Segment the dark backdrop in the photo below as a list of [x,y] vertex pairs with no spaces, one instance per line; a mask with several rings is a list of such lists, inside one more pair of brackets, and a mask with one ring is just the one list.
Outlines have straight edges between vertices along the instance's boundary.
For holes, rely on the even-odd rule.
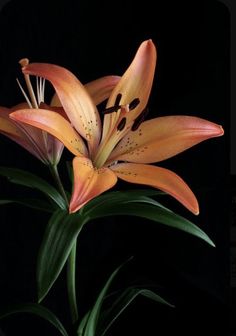
[[[80,310],[83,314],[89,307],[108,275],[118,264],[131,255],[135,257],[129,269],[124,270],[119,282],[138,282],[155,284],[160,292],[177,306],[174,310],[143,299],[137,300],[114,327],[111,335],[171,335],[180,331],[182,335],[216,334],[229,336],[229,296],[229,222],[228,215],[229,131],[229,14],[225,6],[216,1],[158,1],[154,2],[147,0],[141,4],[122,0],[116,3],[105,1],[46,1],[10,1],[0,14],[0,105],[11,106],[23,100],[14,78],[20,75],[18,60],[26,56],[32,61],[55,63],[66,67],[75,73],[83,83],[107,74],[122,74],[132,59],[138,46],[144,39],[152,38],[158,49],[158,64],[150,104],[150,117],[175,114],[195,115],[222,124],[227,134],[223,138],[213,139],[160,164],[175,171],[187,181],[199,199],[201,214],[196,218],[170,198],[164,200],[165,204],[196,223],[212,238],[216,245],[215,250],[195,238],[150,222],[136,219],[113,218],[91,223],[81,232],[78,251],[78,277]],[[16,206],[9,205],[1,208],[0,245],[1,276],[0,281],[0,300],[2,308],[11,303],[34,300],[36,296],[35,275],[35,262],[47,219],[45,215]],[[22,149],[1,136],[1,165],[19,167],[49,177],[46,168]],[[46,324],[32,317],[22,316],[2,322],[2,328],[7,335],[14,335],[17,331],[25,335],[58,334]],[[67,323],[69,314],[67,309],[63,274],[45,302],[50,307]],[[11,186],[1,178],[1,198],[11,194],[26,195],[23,188]],[[120,182],[119,188],[131,188]],[[64,159],[71,157],[65,152]]]

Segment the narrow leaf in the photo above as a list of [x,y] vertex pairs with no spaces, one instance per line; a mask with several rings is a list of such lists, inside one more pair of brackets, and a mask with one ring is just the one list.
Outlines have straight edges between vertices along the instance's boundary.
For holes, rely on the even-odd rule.
[[14,203],[21,205],[38,210],[51,213],[55,210],[55,206],[51,205],[47,202],[42,200],[36,199],[31,199],[33,198],[28,199],[20,198],[19,199],[15,198],[13,199],[8,199],[0,200],[0,205],[2,205]]
[[68,214],[66,211],[58,210],[52,216],[49,222],[44,235],[43,241],[40,248],[37,267],[38,294],[39,298],[39,302],[45,297],[48,292],[59,275],[70,253],[76,239],[83,225],[83,222],[79,213],[72,214]]
[[5,318],[12,315],[20,313],[28,313],[36,315],[42,318],[47,321],[55,327],[59,331],[61,335],[66,336],[68,336],[68,334],[60,321],[53,312],[52,312],[48,309],[38,304],[34,303],[25,303],[27,304],[17,305],[12,307],[8,310],[4,312],[0,313],[0,319]]
[[[143,197],[152,196],[167,195],[163,192],[158,190],[152,189],[141,189],[137,190],[133,190],[117,191],[107,192],[93,199],[83,207],[83,213],[87,213],[98,207],[99,207],[103,204],[107,204],[107,201],[109,204],[113,203],[117,203],[125,201],[133,202],[137,201],[138,203]],[[149,198],[149,201],[152,202],[153,200]]]
[[100,329],[99,336],[103,336],[105,335],[107,331],[117,319],[131,303],[135,300],[137,296],[141,295],[160,303],[163,304],[167,305],[171,307],[175,307],[173,305],[169,303],[164,299],[160,296],[154,292],[148,289],[130,287],[126,289],[125,289],[119,297],[112,305],[110,309],[104,313],[102,317],[103,319],[103,325]]
[[83,319],[82,321],[85,326],[85,328],[83,331],[82,328],[83,327],[81,324],[77,332],[78,335],[89,336],[95,336],[96,334],[96,329],[102,305],[103,302],[106,294],[114,278],[119,271],[127,262],[126,260],[126,262],[122,264],[117,268],[113,272],[107,281],[105,285],[101,291],[92,309],[91,310],[86,322],[85,324]]
[[85,329],[88,321],[89,317],[91,311],[88,311],[85,315],[80,322],[77,332],[77,336],[83,336],[84,334]]
[[212,246],[215,246],[211,239],[207,235],[204,231],[188,220],[181,216],[176,214],[169,209],[165,207],[159,203],[151,199],[149,203],[147,196],[145,199],[139,198],[139,201],[123,200],[125,199],[114,198],[109,201],[108,199],[104,202],[93,208],[87,213],[84,210],[83,215],[85,216],[87,215],[86,221],[101,217],[119,215],[126,215],[136,216],[148,219],[168,226],[177,229],[181,230],[195,236],[203,240]]
[[47,182],[41,178],[33,174],[19,169],[4,167],[0,167],[0,175],[4,176],[4,177],[8,178],[9,181],[16,184],[39,190],[45,194],[51,199],[62,209],[66,209],[66,205],[64,200],[58,191],[52,186]]

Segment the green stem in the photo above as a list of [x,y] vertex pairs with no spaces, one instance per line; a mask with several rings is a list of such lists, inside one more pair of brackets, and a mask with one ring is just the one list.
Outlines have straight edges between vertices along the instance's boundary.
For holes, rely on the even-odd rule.
[[69,301],[71,313],[72,322],[73,324],[77,322],[78,320],[78,313],[76,297],[76,283],[75,285],[76,269],[75,265],[76,263],[76,250],[77,240],[75,240],[75,242],[70,253],[69,257],[67,261],[67,288]]
[[[76,297],[76,287],[75,283],[76,271],[76,250],[77,240],[75,240],[74,244],[71,251],[67,261],[67,289],[70,308],[71,312],[71,316],[73,324],[77,322],[78,320],[78,313]],[[69,202],[62,183],[58,172],[57,165],[50,165],[50,170],[56,182],[60,192],[64,199],[67,205],[68,206],[69,206]]]
[[53,177],[56,183],[61,194],[65,201],[67,206],[69,205],[69,202],[66,194],[62,183],[58,172],[57,165],[50,165],[49,167]]

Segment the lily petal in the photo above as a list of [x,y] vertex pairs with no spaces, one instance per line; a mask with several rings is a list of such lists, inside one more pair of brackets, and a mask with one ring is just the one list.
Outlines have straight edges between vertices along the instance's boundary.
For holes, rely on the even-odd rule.
[[[105,76],[90,82],[84,85],[95,105],[98,105],[109,97],[112,91],[117,84],[119,82],[120,78],[119,76]],[[51,101],[51,106],[61,106],[61,103],[56,93],[55,93]]]
[[85,145],[82,139],[79,134],[75,131],[69,122],[58,113],[52,111],[41,109],[29,109],[23,110],[16,111],[10,114],[10,118],[17,121],[36,127],[47,132],[55,137],[63,143],[74,155],[79,156],[87,156],[87,150]]
[[105,76],[85,84],[85,87],[90,95],[96,106],[105,100],[110,97],[112,91],[116,85],[117,85],[121,78],[120,76]]
[[[24,148],[40,160],[45,163],[47,162],[47,158],[44,154],[44,144],[42,135],[42,131],[32,127],[28,125],[21,125],[17,123],[10,119],[10,115],[16,107],[11,108],[11,109],[0,107],[0,133],[6,136]],[[18,106],[24,106],[24,104],[20,104],[16,106]]]
[[75,76],[71,72],[64,68],[56,65],[40,63],[32,63],[25,66],[22,70],[24,74],[35,75],[49,80],[53,86],[63,107],[75,129],[88,141],[91,152],[95,151],[100,140],[101,132],[101,121],[97,109],[85,88]]
[[[146,107],[150,93],[153,81],[155,71],[156,61],[156,48],[151,40],[147,40],[142,43],[139,48],[132,62],[112,92],[107,104],[107,108],[114,106],[118,94],[122,94],[121,95],[120,105],[125,105],[129,104],[136,98],[140,99],[140,103],[131,111],[127,115],[127,127],[143,110]],[[116,123],[119,118],[119,112],[105,115],[104,120],[103,132],[102,141],[105,141],[105,139],[113,129]]]
[[113,151],[107,162],[109,163],[116,160],[142,163],[148,163],[159,162],[169,158],[209,138],[221,136],[224,132],[221,126],[200,118],[188,116],[167,116],[153,119],[143,122],[137,130],[133,132],[131,131],[124,137]]
[[9,119],[9,114],[11,113],[11,109],[0,107],[0,132],[6,134],[10,134],[8,135],[14,136],[18,138],[23,136],[23,134],[18,128],[13,121]]
[[185,206],[185,207],[196,215],[199,213],[199,209],[197,200],[195,196],[191,190],[185,182],[177,175],[173,172],[167,169],[159,167],[148,165],[132,163],[124,163],[120,164],[114,165],[111,168],[119,178],[128,182],[133,183],[142,184],[154,187],[159,189],[171,195],[172,196]]
[[117,183],[117,178],[115,174],[111,170],[107,168],[95,169],[89,159],[80,157],[75,157],[73,160],[74,182],[74,186],[72,196],[70,203],[70,213],[76,212],[78,210],[85,204],[90,200],[99,195],[105,191],[113,187]]

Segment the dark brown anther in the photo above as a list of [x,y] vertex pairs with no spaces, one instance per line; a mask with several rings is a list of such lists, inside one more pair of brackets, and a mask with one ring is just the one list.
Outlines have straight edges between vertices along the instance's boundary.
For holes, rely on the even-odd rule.
[[119,104],[118,106],[113,106],[105,109],[102,113],[105,115],[105,114],[109,114],[115,112],[117,112],[120,108]]
[[119,106],[120,105],[121,97],[122,99],[122,94],[120,93],[119,93],[116,98],[114,106]]
[[135,98],[134,101],[133,99],[129,105],[129,109],[132,110],[136,108],[139,104],[140,103],[140,99],[139,98]]
[[117,128],[118,131],[122,131],[124,128],[126,124],[126,119],[124,116],[119,123],[117,127]]
[[132,126],[131,131],[136,131],[144,120],[149,111],[148,107],[147,109],[146,107],[141,113],[135,120]]

